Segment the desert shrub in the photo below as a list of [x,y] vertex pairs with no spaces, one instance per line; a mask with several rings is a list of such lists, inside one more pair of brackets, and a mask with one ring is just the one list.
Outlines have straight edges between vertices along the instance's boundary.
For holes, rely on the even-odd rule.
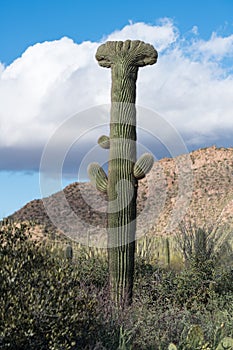
[[167,349],[170,342],[172,342],[178,345],[178,349],[185,345],[185,340],[189,331],[193,325],[198,325],[202,328],[206,341],[211,346],[217,343],[216,334],[221,330],[221,337],[227,336],[232,337],[232,326],[233,322],[232,303],[232,273],[230,269],[224,273],[214,264],[214,260],[210,259],[202,262],[190,259],[189,265],[179,272],[162,268],[158,266],[144,266],[139,264],[136,276],[135,287],[135,302],[133,314],[130,318],[135,320],[134,326],[129,326],[130,331],[134,330],[132,349]]
[[214,272],[214,277],[213,288],[216,292],[217,293],[221,295],[224,294],[233,293],[233,267],[229,266],[223,266],[223,267],[215,269]]
[[[101,301],[98,297],[98,291],[94,284],[85,283],[89,280],[93,281],[93,270],[94,262],[79,259],[80,265],[72,264],[66,260],[53,254],[37,242],[30,239],[27,226],[22,224],[18,227],[12,226],[2,227],[0,233],[0,264],[1,268],[0,287],[0,312],[1,316],[0,331],[0,349],[10,349],[15,350],[30,349],[83,349],[87,346],[93,346],[99,339],[106,338],[108,334],[108,320],[103,315]],[[104,267],[102,272],[97,275],[95,279],[105,272]],[[110,340],[114,343],[113,335]],[[116,328],[112,327],[114,333]]]
[[97,256],[99,255],[88,256],[85,254],[86,248],[82,248],[84,249],[80,249],[78,254],[76,258],[75,258],[73,262],[77,268],[77,273],[80,279],[84,280],[86,285],[92,286],[93,285],[99,288],[106,286],[108,278],[108,271],[107,260],[105,257]]

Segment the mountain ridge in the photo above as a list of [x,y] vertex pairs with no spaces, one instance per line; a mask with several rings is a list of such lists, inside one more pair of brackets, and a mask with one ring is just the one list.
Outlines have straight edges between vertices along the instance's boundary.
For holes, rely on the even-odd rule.
[[[197,226],[210,228],[215,225],[233,227],[233,148],[221,148],[213,147],[203,148],[175,158],[164,158],[155,162],[151,171],[144,179],[139,182],[137,230],[139,237],[145,234],[160,235],[174,234],[180,221],[184,220],[192,222]],[[88,230],[88,239],[99,240],[98,235],[103,231],[106,235],[107,211],[107,197],[94,189],[89,182],[75,182],[67,186],[63,190],[43,199],[36,199],[30,202],[8,217],[15,222],[32,221],[44,226],[48,230],[67,234],[72,237],[76,235],[85,236]],[[55,223],[50,220],[55,217]]]

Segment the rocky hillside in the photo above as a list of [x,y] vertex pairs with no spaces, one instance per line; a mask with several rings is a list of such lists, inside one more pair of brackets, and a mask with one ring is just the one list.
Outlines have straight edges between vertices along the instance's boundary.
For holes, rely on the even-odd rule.
[[[137,231],[138,237],[145,233],[152,234],[172,234],[176,229],[178,223],[182,220],[193,221],[195,225],[211,227],[215,225],[233,227],[233,148],[218,148],[214,146],[209,148],[197,150],[187,155],[183,155],[173,159],[168,158],[155,162],[152,170],[145,178],[139,182]],[[42,200],[33,200],[9,217],[15,221],[29,220],[45,225],[45,230],[62,232],[82,240],[92,240],[96,241],[106,236],[106,223],[107,217],[106,212],[107,204],[106,197],[95,190],[90,183],[75,183],[68,186],[62,191]]]

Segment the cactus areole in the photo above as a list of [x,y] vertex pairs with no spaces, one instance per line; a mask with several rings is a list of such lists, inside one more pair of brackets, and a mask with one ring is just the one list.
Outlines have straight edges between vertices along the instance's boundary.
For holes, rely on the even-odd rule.
[[98,168],[96,163],[90,164],[88,171],[92,182],[100,190],[107,193],[108,199],[108,250],[110,285],[111,295],[114,301],[119,306],[131,303],[132,298],[134,267],[135,244],[136,228],[136,205],[138,182],[139,179],[143,178],[153,165],[154,160],[152,155],[146,154],[142,156],[136,162],[136,110],[135,106],[136,94],[136,82],[139,67],[154,64],[157,60],[157,52],[152,46],[141,41],[132,41],[128,40],[124,42],[120,41],[109,41],[99,47],[96,54],[96,58],[100,66],[110,68],[112,73],[111,106],[110,136],[101,136],[98,141],[99,145],[109,151],[108,177],[104,172],[102,168]]

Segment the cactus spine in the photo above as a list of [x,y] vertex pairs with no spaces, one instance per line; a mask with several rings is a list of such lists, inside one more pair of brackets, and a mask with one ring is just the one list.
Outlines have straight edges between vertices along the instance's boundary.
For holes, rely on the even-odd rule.
[[[147,155],[136,163],[136,110],[135,106],[136,94],[136,84],[138,68],[150,64],[154,64],[157,59],[157,53],[153,46],[140,41],[133,41],[127,40],[124,42],[120,41],[116,42],[109,41],[99,47],[96,54],[96,59],[101,67],[111,68],[112,78],[111,103],[110,137],[104,136],[100,137],[98,141],[101,147],[109,149],[109,162],[107,184],[108,206],[108,252],[110,284],[111,296],[117,306],[129,304],[132,299],[133,280],[134,272],[135,238],[136,230],[136,201],[137,195],[138,179],[144,177],[146,173],[153,165],[153,157]],[[97,185],[99,172],[95,171],[94,176]]]

